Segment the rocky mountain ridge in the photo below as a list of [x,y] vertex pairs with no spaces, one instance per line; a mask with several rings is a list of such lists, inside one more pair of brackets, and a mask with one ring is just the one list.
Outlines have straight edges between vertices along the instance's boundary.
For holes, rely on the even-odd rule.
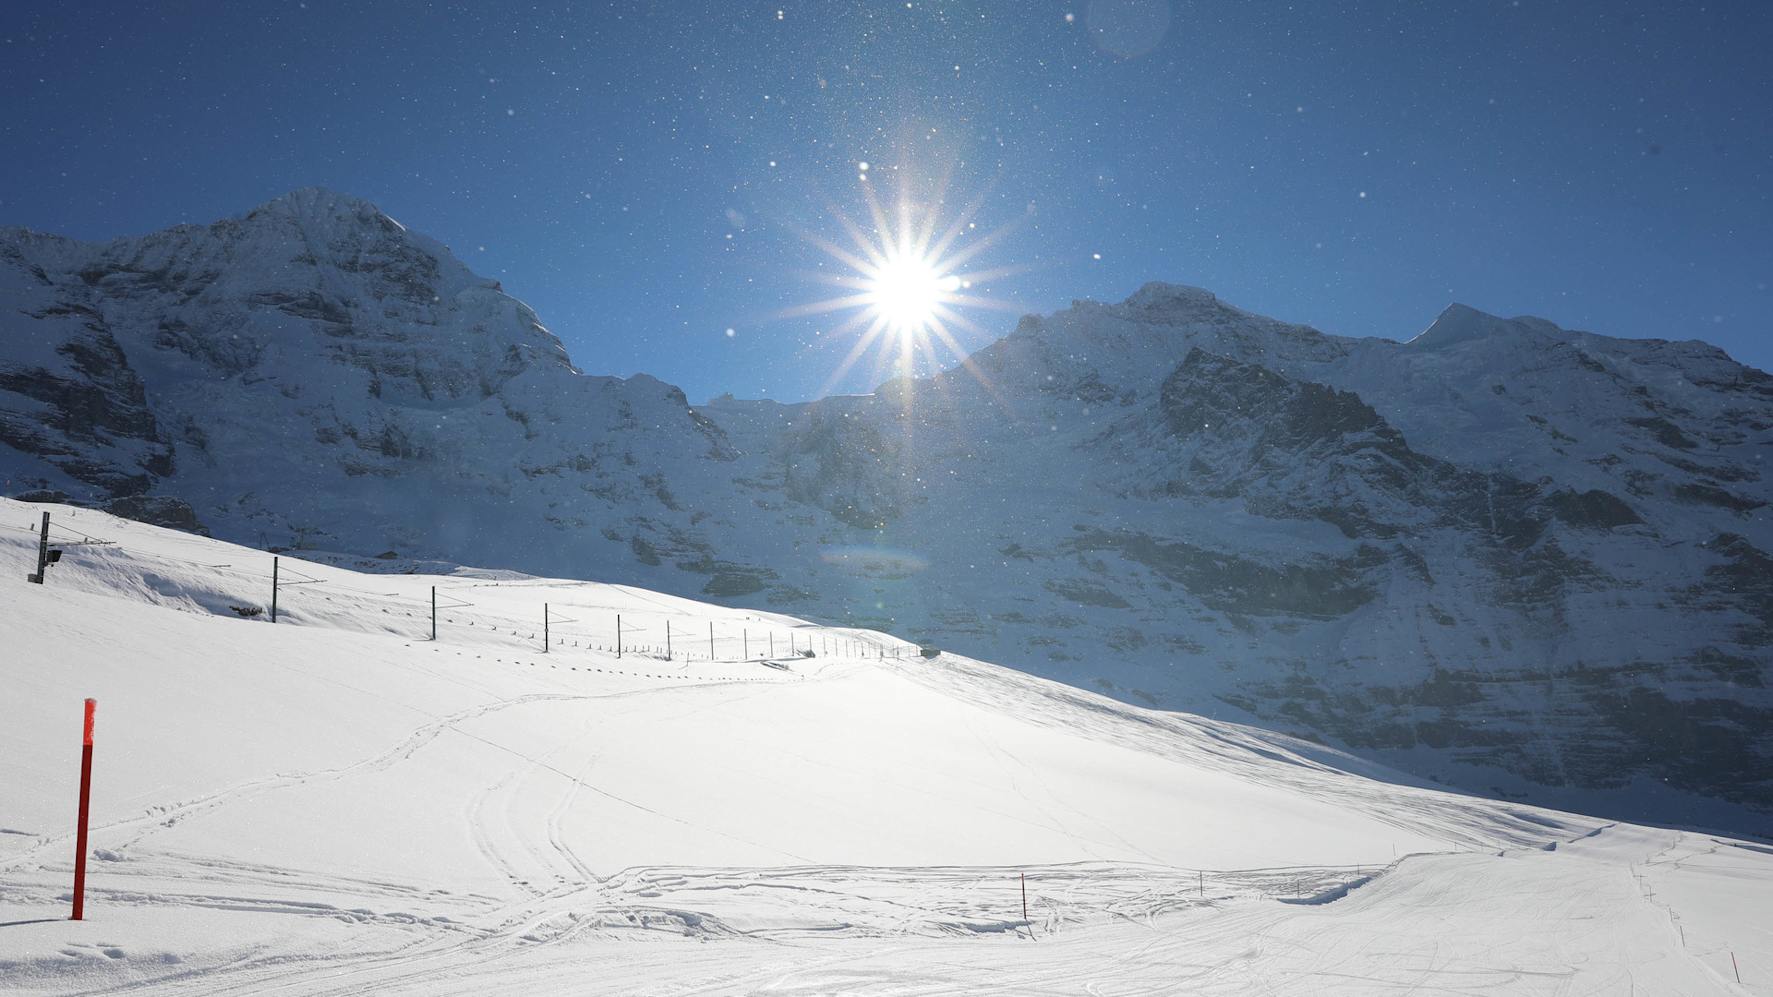
[[659,380],[584,375],[530,309],[362,200],[305,189],[226,221],[98,244],[0,229],[0,478],[8,494],[53,493],[182,521],[254,545],[444,560],[611,580],[879,627],[1146,703],[1252,719],[1330,740],[1457,785],[1637,816],[1773,831],[1773,529],[1764,459],[1773,448],[1773,379],[1702,343],[1622,340],[1452,306],[1415,340],[1348,339],[1246,313],[1199,289],[1151,283],[1120,304],[1088,302],[1035,318],[940,376],[800,405],[721,399],[699,407]]

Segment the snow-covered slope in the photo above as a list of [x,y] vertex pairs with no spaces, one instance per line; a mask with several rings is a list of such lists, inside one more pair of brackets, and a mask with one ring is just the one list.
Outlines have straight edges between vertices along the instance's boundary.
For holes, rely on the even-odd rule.
[[[1372,992],[1383,989],[1700,994],[1773,992],[1773,851],[1749,842],[1624,825],[1429,789],[1343,754],[1239,725],[1141,708],[951,654],[926,660],[886,634],[837,629],[619,586],[464,570],[441,576],[369,574],[283,557],[278,625],[248,613],[268,603],[269,554],[66,506],[48,506],[60,539],[111,541],[69,546],[43,586],[25,584],[39,506],[0,500],[0,684],[0,974],[9,993],[851,993]],[[65,922],[81,698],[99,699],[87,921]],[[541,652],[541,605],[548,602],[553,643]],[[440,604],[438,640],[429,640],[431,588]]]
[[94,246],[18,230],[0,231],[0,478],[8,493],[68,498],[257,545],[591,576],[896,633],[1132,701],[1282,727],[1482,792],[1678,823],[1773,831],[1773,490],[1763,469],[1773,436],[1773,380],[1704,344],[1617,340],[1453,306],[1411,343],[1335,337],[1243,312],[1198,289],[1153,283],[1119,304],[1086,303],[1021,325],[971,358],[972,370],[798,406],[723,398],[698,408],[660,381],[582,375],[530,310],[364,201],[308,189],[220,223]]

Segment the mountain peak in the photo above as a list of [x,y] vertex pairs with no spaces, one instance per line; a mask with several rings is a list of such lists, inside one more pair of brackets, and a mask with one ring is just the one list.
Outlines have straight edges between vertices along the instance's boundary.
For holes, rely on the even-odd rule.
[[371,222],[382,227],[390,226],[405,229],[370,201],[323,187],[309,186],[293,190],[251,209],[244,217],[250,219],[261,217],[290,217],[305,221],[350,221]]
[[372,203],[360,197],[321,186],[312,185],[296,188],[268,201],[253,210],[278,209],[309,212],[316,211],[355,211],[363,208],[376,209]]
[[1146,283],[1121,303],[1122,307],[1150,312],[1192,310],[1221,307],[1221,303],[1213,292],[1200,287],[1156,281]]
[[1408,341],[1408,345],[1419,348],[1443,348],[1463,343],[1492,339],[1502,336],[1527,332],[1556,335],[1564,330],[1547,320],[1526,316],[1503,318],[1457,302],[1448,305],[1426,329]]
[[1508,324],[1501,318],[1460,303],[1455,302],[1448,305],[1426,329],[1408,341],[1412,345],[1423,347],[1438,347],[1487,338],[1505,328]]

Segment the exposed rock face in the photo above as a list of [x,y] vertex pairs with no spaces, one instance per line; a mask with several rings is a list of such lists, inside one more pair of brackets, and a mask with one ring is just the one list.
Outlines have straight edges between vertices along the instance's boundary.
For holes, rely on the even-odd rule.
[[[37,455],[55,475],[110,494],[133,494],[148,488],[154,476],[172,471],[170,447],[161,439],[143,387],[101,313],[86,304],[57,295],[47,271],[26,261],[20,243],[0,241],[0,264],[19,286],[8,295],[17,312],[11,320],[32,331],[27,342],[13,343],[9,337],[4,361],[0,361],[0,397],[7,401],[0,413],[0,443],[17,451]],[[13,481],[16,490],[26,483]]]
[[115,498],[105,504],[104,510],[110,514],[162,527],[208,536],[208,530],[199,522],[193,509],[184,501],[167,496],[126,495]]
[[1085,303],[1021,325],[971,359],[989,388],[964,371],[798,406],[722,399],[696,409],[669,384],[581,375],[529,309],[360,200],[301,190],[234,220],[93,246],[17,230],[0,231],[0,476],[10,493],[47,490],[248,543],[579,574],[871,625],[1151,704],[1247,717],[1332,740],[1452,783],[1633,815],[1773,832],[1773,491],[1763,474],[1773,443],[1773,380],[1700,343],[1619,340],[1452,306],[1413,342],[1338,338],[1242,312],[1197,289],[1151,284],[1120,304]]

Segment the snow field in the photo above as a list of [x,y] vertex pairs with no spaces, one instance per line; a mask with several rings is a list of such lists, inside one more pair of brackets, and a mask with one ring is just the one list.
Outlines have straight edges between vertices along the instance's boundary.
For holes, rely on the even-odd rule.
[[[786,617],[729,610],[622,587],[474,573],[375,576],[286,557],[281,569],[319,583],[289,590],[288,625],[239,618],[229,607],[262,552],[52,506],[55,522],[116,545],[72,548],[42,587],[23,583],[36,549],[27,533],[0,531],[0,978],[11,993],[497,993],[567,990],[606,993],[1370,993],[1374,992],[1773,993],[1773,851],[1757,844],[1625,825],[1438,792],[1330,750],[1236,725],[1141,709],[964,658],[830,656],[689,662],[530,642],[522,620],[546,599],[592,644],[591,616],[622,613],[625,623],[840,638],[868,654],[903,646],[885,635],[829,631]],[[81,697],[99,698],[87,922],[66,922]],[[472,606],[432,644],[408,611],[435,585]],[[0,526],[30,523],[40,507],[1,502]],[[1022,921],[1019,876],[1028,876],[1029,922]],[[1746,972],[1742,988],[1731,982],[1730,952]]]

